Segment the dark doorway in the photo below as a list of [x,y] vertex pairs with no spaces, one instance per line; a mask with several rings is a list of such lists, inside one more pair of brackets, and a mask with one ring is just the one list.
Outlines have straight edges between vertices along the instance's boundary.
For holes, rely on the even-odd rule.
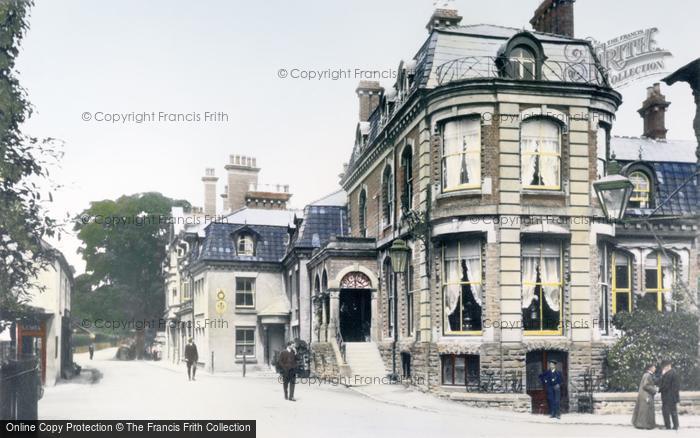
[[340,291],[339,307],[340,331],[345,342],[370,342],[371,313],[371,291],[366,289],[345,289]]
[[527,394],[531,396],[532,402],[532,412],[536,414],[548,414],[548,405],[546,393],[539,377],[546,369],[550,360],[557,360],[557,368],[562,374],[562,378],[563,382],[561,390],[561,412],[565,413],[569,411],[568,388],[568,352],[547,350],[538,350],[527,353],[526,360],[526,380]]

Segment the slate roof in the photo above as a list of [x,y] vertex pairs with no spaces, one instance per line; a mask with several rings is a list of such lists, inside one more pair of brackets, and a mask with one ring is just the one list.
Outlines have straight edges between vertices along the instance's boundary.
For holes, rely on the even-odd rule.
[[304,219],[300,227],[296,241],[294,243],[294,247],[299,248],[314,248],[321,247],[330,240],[331,236],[343,236],[347,235],[348,222],[347,221],[347,210],[345,206],[329,205],[331,206],[315,205],[309,205],[304,210]]
[[[239,261],[262,262],[280,262],[285,254],[285,245],[287,233],[287,227],[265,225],[243,224],[211,223],[205,230],[205,236],[197,259],[201,261]],[[236,252],[234,234],[245,229],[249,230],[258,236],[256,243],[255,256],[239,256]]]
[[[655,140],[646,138],[624,137],[612,137],[610,145],[616,159],[623,165],[638,162],[648,165],[654,170],[656,182],[654,199],[657,203],[665,200],[687,179],[696,171],[697,167],[695,152],[696,145],[695,141],[677,140]],[[700,180],[697,178],[670,199],[655,215],[668,216],[700,215]],[[628,214],[640,216],[650,213],[654,207],[650,209],[628,209]]]

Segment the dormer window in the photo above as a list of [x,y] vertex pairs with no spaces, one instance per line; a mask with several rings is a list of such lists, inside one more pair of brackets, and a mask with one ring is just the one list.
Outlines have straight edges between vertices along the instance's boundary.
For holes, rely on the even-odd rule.
[[512,79],[527,80],[534,80],[536,77],[536,60],[534,55],[531,50],[527,49],[523,45],[514,49],[510,54],[509,61],[510,59],[510,71]]
[[633,190],[629,202],[629,207],[643,209],[650,208],[651,192],[651,184],[650,179],[646,173],[641,171],[634,171],[629,174],[629,178],[633,185]]
[[248,234],[243,234],[238,236],[237,245],[237,254],[240,256],[254,256],[255,248],[254,239],[252,235]]
[[508,79],[521,80],[542,80],[542,66],[546,59],[541,42],[533,35],[527,31],[523,31],[513,36],[499,49],[496,61],[500,76]]

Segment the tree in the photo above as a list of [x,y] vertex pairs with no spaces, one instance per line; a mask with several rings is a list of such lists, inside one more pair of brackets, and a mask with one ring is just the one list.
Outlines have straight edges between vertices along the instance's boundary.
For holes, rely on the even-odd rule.
[[[0,332],[2,319],[17,318],[27,311],[26,303],[31,292],[40,288],[36,281],[37,275],[52,259],[52,251],[43,241],[44,237],[56,235],[58,224],[46,214],[39,184],[47,180],[50,161],[59,157],[53,138],[41,140],[23,134],[20,127],[31,115],[32,107],[16,76],[15,63],[19,51],[20,43],[28,28],[27,15],[33,2],[25,0],[0,0]],[[48,201],[52,200],[49,192]]]
[[92,202],[90,207],[81,214],[74,225],[82,244],[79,250],[86,263],[86,273],[79,278],[78,309],[86,313],[78,316],[85,318],[115,319],[137,330],[138,353],[143,353],[143,330],[139,330],[141,324],[155,324],[155,330],[164,308],[164,279],[161,267],[166,255],[167,234],[170,224],[170,211],[173,206],[190,206],[186,201],[175,201],[158,193],[144,193],[119,197],[116,201],[108,200]]
[[636,391],[645,366],[651,364],[656,364],[665,359],[673,361],[674,367],[679,373],[684,388],[694,389],[700,386],[698,363],[698,318],[695,314],[684,312],[660,312],[655,309],[640,306],[632,313],[624,312],[616,314],[612,321],[615,327],[622,331],[622,335],[607,353],[608,379],[609,388],[614,391]]

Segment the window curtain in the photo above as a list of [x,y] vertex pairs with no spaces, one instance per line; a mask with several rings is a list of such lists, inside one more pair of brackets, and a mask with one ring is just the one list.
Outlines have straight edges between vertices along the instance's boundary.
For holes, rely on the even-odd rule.
[[443,138],[443,188],[448,189],[467,184],[478,184],[481,179],[481,168],[480,151],[481,147],[480,132],[480,119],[462,119],[455,121],[447,122],[444,127]]
[[661,259],[662,285],[666,308],[665,310],[671,310],[673,281],[674,277],[673,271],[674,265],[673,261],[668,259],[666,256],[662,255]]
[[537,298],[535,295],[535,291],[536,287],[535,284],[537,277],[537,272],[536,272],[538,261],[537,257],[523,255],[522,266],[523,289],[522,291],[522,308],[525,309],[529,307]]
[[482,305],[481,299],[482,285],[480,284],[474,284],[474,282],[481,282],[481,261],[479,257],[475,258],[470,258],[466,260],[466,264],[468,277],[472,284],[470,285],[473,296],[477,304],[480,306]]
[[451,331],[458,330],[458,327],[451,327],[449,317],[456,310],[459,303],[460,293],[461,288],[458,283],[460,279],[460,268],[458,256],[458,246],[457,242],[446,246],[444,250],[444,283],[446,283],[443,288],[445,312],[444,318],[446,331]]
[[541,277],[544,284],[542,288],[545,301],[552,310],[559,311],[560,305],[560,287],[557,285],[560,281],[560,272],[559,257],[543,257]]
[[[533,185],[533,180],[538,180],[536,176],[541,177],[541,185],[548,186],[560,186],[560,142],[559,127],[555,122],[543,119],[533,119],[522,124],[521,133],[521,179],[523,185]],[[539,157],[539,165],[535,164]]]

